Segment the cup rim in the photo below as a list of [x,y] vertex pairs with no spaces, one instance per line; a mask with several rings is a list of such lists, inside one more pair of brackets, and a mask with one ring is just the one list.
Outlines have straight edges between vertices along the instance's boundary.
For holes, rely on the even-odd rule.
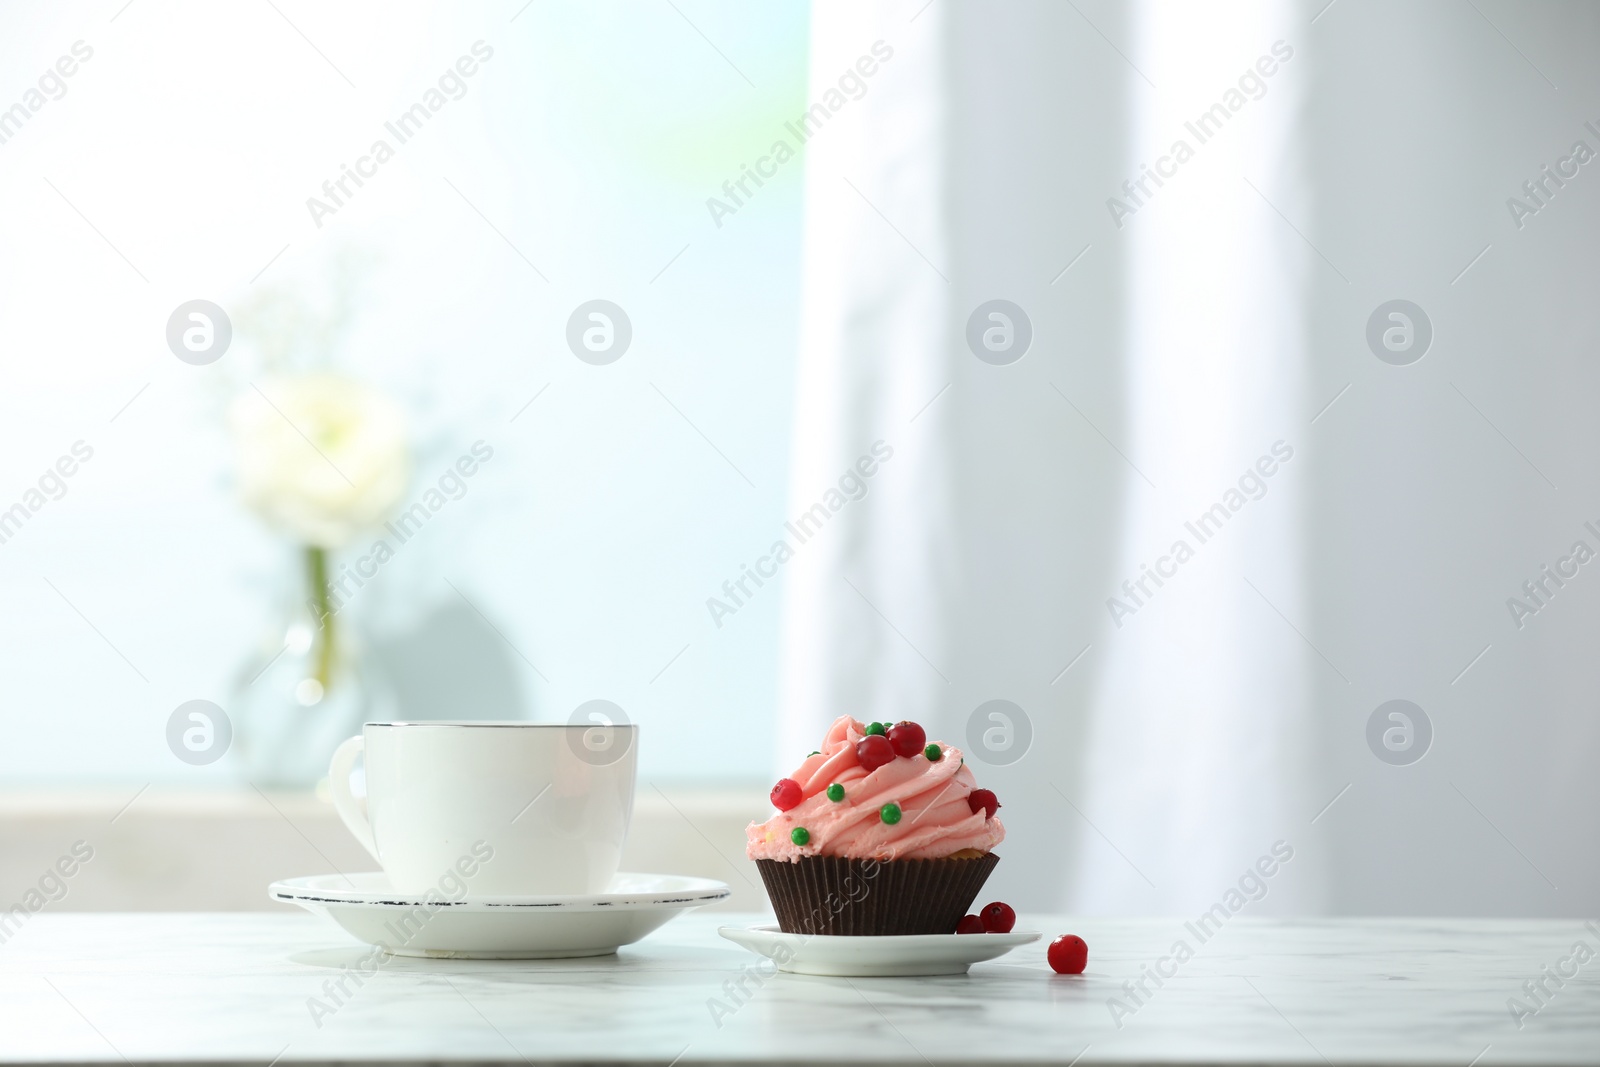
[[[567,723],[540,723],[512,720],[414,720],[410,721],[370,721],[363,723],[363,727],[406,728],[424,727],[429,728],[518,728],[522,729],[585,730],[595,729],[598,724]],[[638,729],[638,723],[618,723],[602,728],[621,729]]]

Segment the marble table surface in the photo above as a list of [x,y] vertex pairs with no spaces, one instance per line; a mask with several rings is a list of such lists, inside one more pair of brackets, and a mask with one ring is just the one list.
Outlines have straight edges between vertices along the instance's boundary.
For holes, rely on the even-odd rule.
[[[1600,1063],[1600,959],[1573,956],[1576,944],[1600,951],[1600,922],[1489,920],[1334,920],[1291,922],[1235,918],[1203,942],[1181,919],[1101,920],[1025,915],[1018,928],[1080,933],[1091,946],[1088,974],[1055,977],[1038,942],[962,977],[846,980],[798,976],[753,977],[755,957],[715,935],[717,925],[758,917],[688,914],[614,957],[561,961],[435,961],[392,957],[331,1014],[315,1019],[309,1002],[366,950],[327,921],[301,914],[44,914],[36,915],[0,946],[0,1063],[390,1063],[513,1064],[764,1062],[883,1063],[1409,1064]],[[1181,961],[1170,954],[1181,940],[1193,953]],[[746,994],[730,994],[743,971]]]

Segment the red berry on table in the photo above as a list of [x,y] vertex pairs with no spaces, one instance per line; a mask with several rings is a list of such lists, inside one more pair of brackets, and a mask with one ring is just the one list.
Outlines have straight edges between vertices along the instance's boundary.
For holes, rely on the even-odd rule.
[[1087,962],[1087,944],[1077,935],[1064,935],[1053,940],[1048,948],[1047,957],[1050,966],[1057,974],[1080,974],[1085,970]]
[[982,919],[976,915],[968,914],[959,921],[955,933],[960,934],[982,934],[986,932]]
[[869,773],[893,761],[895,755],[893,747],[887,737],[881,734],[864,736],[856,745],[856,753],[858,761],[862,768]]
[[972,812],[976,813],[981,810],[986,812],[985,819],[992,818],[1001,806],[994,792],[985,788],[971,791],[968,798],[969,806]]
[[986,931],[996,933],[1009,933],[1013,928],[1016,921],[1016,914],[1013,908],[1004,902],[996,901],[985,906],[979,914]]
[[924,750],[926,743],[926,732],[920,725],[907,721],[901,721],[888,729],[887,736],[897,756],[913,757]]
[[770,799],[773,805],[781,811],[788,811],[797,806],[803,800],[803,794],[800,785],[792,779],[783,778],[773,788],[770,794]]

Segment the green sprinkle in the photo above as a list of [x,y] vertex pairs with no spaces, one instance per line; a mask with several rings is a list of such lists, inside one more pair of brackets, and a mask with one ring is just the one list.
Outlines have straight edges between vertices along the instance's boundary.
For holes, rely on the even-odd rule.
[[798,846],[804,846],[809,843],[810,837],[809,831],[803,827],[796,827],[791,832],[791,839],[792,843]]
[[886,727],[880,722],[872,722],[866,727],[865,735],[886,735]]
[[938,744],[930,744],[925,747],[924,753],[925,757],[931,762],[938,762],[942,757],[942,750]]
[[820,751],[813,751],[807,755],[810,756],[814,756],[820,754]]
[[891,825],[897,824],[901,820],[902,814],[900,807],[896,804],[892,802],[884,805],[880,810],[880,817],[883,823]]
[[826,793],[829,799],[834,802],[840,802],[844,800],[845,794],[843,786],[837,783],[833,783],[827,788]]

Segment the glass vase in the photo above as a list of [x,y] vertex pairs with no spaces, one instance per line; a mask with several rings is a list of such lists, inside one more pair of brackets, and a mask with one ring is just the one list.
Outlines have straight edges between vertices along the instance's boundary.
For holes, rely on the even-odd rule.
[[229,713],[233,720],[235,756],[248,782],[261,788],[294,789],[314,788],[325,778],[333,749],[344,739],[358,732],[365,721],[390,717],[383,710],[394,703],[375,659],[364,655],[364,645],[355,626],[330,603],[327,584],[327,555],[323,549],[305,549],[304,575],[295,585],[308,589],[284,622],[271,628],[244,663],[237,676]]

